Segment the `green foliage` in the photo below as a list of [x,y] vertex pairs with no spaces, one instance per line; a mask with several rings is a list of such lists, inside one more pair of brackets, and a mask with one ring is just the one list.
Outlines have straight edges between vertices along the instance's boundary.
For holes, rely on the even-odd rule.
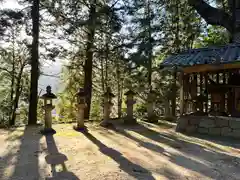
[[41,121],[39,122],[44,123],[44,111],[43,107],[44,103],[43,105],[43,100],[39,100],[38,103],[38,107],[37,111],[38,117],[37,116],[38,121]]
[[[1,13],[1,19],[5,20],[7,24],[5,24],[3,33],[1,37],[5,44],[1,44],[0,49],[0,61],[1,65],[0,70],[0,83],[1,87],[0,92],[0,102],[2,105],[0,109],[1,114],[3,121],[9,123],[13,125],[15,120],[15,115],[19,108],[18,108],[20,104],[27,103],[28,100],[29,88],[28,84],[29,80],[29,76],[27,70],[27,64],[29,60],[29,52],[28,46],[25,44],[24,37],[19,36],[24,29],[24,13],[19,11],[11,10],[2,10]],[[21,119],[20,122],[17,123],[22,123]]]
[[206,31],[201,34],[196,41],[194,46],[197,48],[203,47],[216,46],[224,45],[228,43],[229,41],[229,35],[226,30],[221,27],[211,26],[209,26],[206,30]]
[[[92,95],[91,120],[101,120],[103,113],[103,95],[107,87],[111,87],[112,91],[116,96],[113,100],[114,105],[112,116],[121,115],[118,111],[126,109],[125,98],[123,93],[130,89],[136,92],[135,98],[137,102],[135,109],[137,117],[143,117],[146,113],[147,94],[152,87],[156,92],[156,111],[158,115],[163,115],[166,104],[174,96],[173,91],[174,79],[172,71],[161,71],[159,65],[166,56],[195,47],[203,47],[226,44],[229,40],[227,32],[222,28],[206,25],[194,9],[188,5],[188,0],[137,0],[129,1],[123,0],[117,1],[87,0],[71,1],[53,0],[55,1],[45,0],[41,2],[42,15],[41,20],[40,47],[44,49],[44,53],[40,52],[40,58],[55,61],[61,58],[66,60],[61,75],[61,93],[59,93],[56,107],[58,116],[54,121],[69,122],[75,121],[76,115],[76,93],[80,87],[84,87],[84,80],[88,70],[92,71]],[[29,7],[21,11],[5,10],[0,12],[0,36],[7,45],[1,47],[0,61],[1,65],[0,72],[0,116],[1,122],[8,122],[14,110],[13,105],[16,98],[17,90],[20,90],[20,97],[18,103],[21,114],[21,121],[26,122],[28,112],[27,108],[29,95],[29,69],[27,64],[29,60],[29,51],[31,47],[28,42],[28,35],[32,35]],[[38,120],[43,120],[44,114],[42,107],[42,101],[38,101]],[[218,0],[215,5],[228,11],[227,1]],[[93,66],[86,70],[86,63],[92,53]],[[28,5],[33,1],[21,0],[21,2]],[[25,37],[20,39],[21,33],[26,32]],[[18,71],[24,66],[22,74]],[[54,40],[49,40],[50,36],[54,36]],[[91,48],[87,49],[90,42]],[[65,43],[70,47],[64,47]]]
[[90,117],[91,120],[100,121],[102,119],[103,111],[103,107],[100,105],[102,105],[101,100],[101,98],[96,97],[98,96],[93,96],[92,105],[92,107]]
[[136,117],[141,118],[146,115],[147,110],[146,105],[147,104],[142,103],[138,103],[137,105],[136,103],[135,111]]

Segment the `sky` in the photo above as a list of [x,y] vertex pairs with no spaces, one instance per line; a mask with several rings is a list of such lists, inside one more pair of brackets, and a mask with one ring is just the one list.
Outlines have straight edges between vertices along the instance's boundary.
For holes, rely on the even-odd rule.
[[[55,93],[57,93],[60,85],[60,79],[58,78],[46,76],[40,76],[39,81],[39,93],[41,90],[42,94],[41,92],[42,95],[48,85],[52,86],[52,91]],[[42,70],[44,74],[48,74],[53,75],[59,74],[61,72],[62,66],[63,63],[59,60],[60,61],[53,62],[47,61],[46,63],[42,63],[43,65]],[[24,8],[18,4],[16,0],[4,0],[3,4],[1,6],[0,4],[0,9],[19,9]]]

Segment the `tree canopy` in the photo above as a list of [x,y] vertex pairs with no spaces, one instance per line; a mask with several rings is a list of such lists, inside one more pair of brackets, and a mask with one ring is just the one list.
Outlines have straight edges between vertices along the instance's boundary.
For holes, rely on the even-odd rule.
[[143,116],[146,112],[146,105],[148,94],[151,90],[156,91],[157,115],[168,114],[170,104],[178,104],[178,98],[173,96],[174,88],[178,97],[178,78],[170,71],[161,71],[159,66],[163,59],[169,55],[197,47],[206,47],[210,45],[223,45],[235,38],[239,28],[237,10],[240,4],[236,1],[217,0],[213,2],[201,0],[135,0],[131,1],[121,0],[109,0],[105,1],[99,0],[36,0],[32,1],[21,0],[17,2],[22,5],[23,9],[1,9],[0,14],[0,59],[1,63],[0,74],[0,81],[2,85],[0,91],[1,112],[0,121],[6,123],[15,124],[16,112],[20,111],[25,123],[28,115],[28,124],[37,124],[37,118],[42,118],[41,102],[37,99],[41,92],[38,87],[39,76],[52,76],[44,72],[44,64],[51,61],[53,66],[63,60],[61,75],[54,76],[62,81],[58,93],[58,97],[56,109],[58,116],[56,120],[71,121],[75,120],[76,102],[75,94],[81,86],[85,88],[87,106],[84,118],[101,120],[103,95],[107,88],[111,86],[112,92],[117,96],[114,100],[113,117],[120,117],[125,114],[126,107],[124,94],[129,88],[136,92],[137,103],[135,107],[138,116]]

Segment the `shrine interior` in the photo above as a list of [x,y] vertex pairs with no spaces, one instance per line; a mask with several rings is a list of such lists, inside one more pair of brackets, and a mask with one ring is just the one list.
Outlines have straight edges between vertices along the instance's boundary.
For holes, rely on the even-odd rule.
[[182,114],[207,115],[214,115],[225,116],[240,117],[240,69],[229,69],[227,70],[213,71],[208,72],[190,73],[184,73],[182,79],[183,93],[182,91],[183,100],[181,105],[183,109]]

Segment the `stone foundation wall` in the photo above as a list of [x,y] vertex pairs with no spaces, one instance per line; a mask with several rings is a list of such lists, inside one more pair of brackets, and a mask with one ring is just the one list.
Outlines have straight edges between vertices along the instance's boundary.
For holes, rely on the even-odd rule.
[[223,117],[215,116],[217,117],[199,116],[183,116],[178,119],[178,123],[176,129],[176,131],[180,132],[189,133],[196,133],[213,135],[222,136],[232,137],[236,138],[240,138],[240,118],[227,117]]

